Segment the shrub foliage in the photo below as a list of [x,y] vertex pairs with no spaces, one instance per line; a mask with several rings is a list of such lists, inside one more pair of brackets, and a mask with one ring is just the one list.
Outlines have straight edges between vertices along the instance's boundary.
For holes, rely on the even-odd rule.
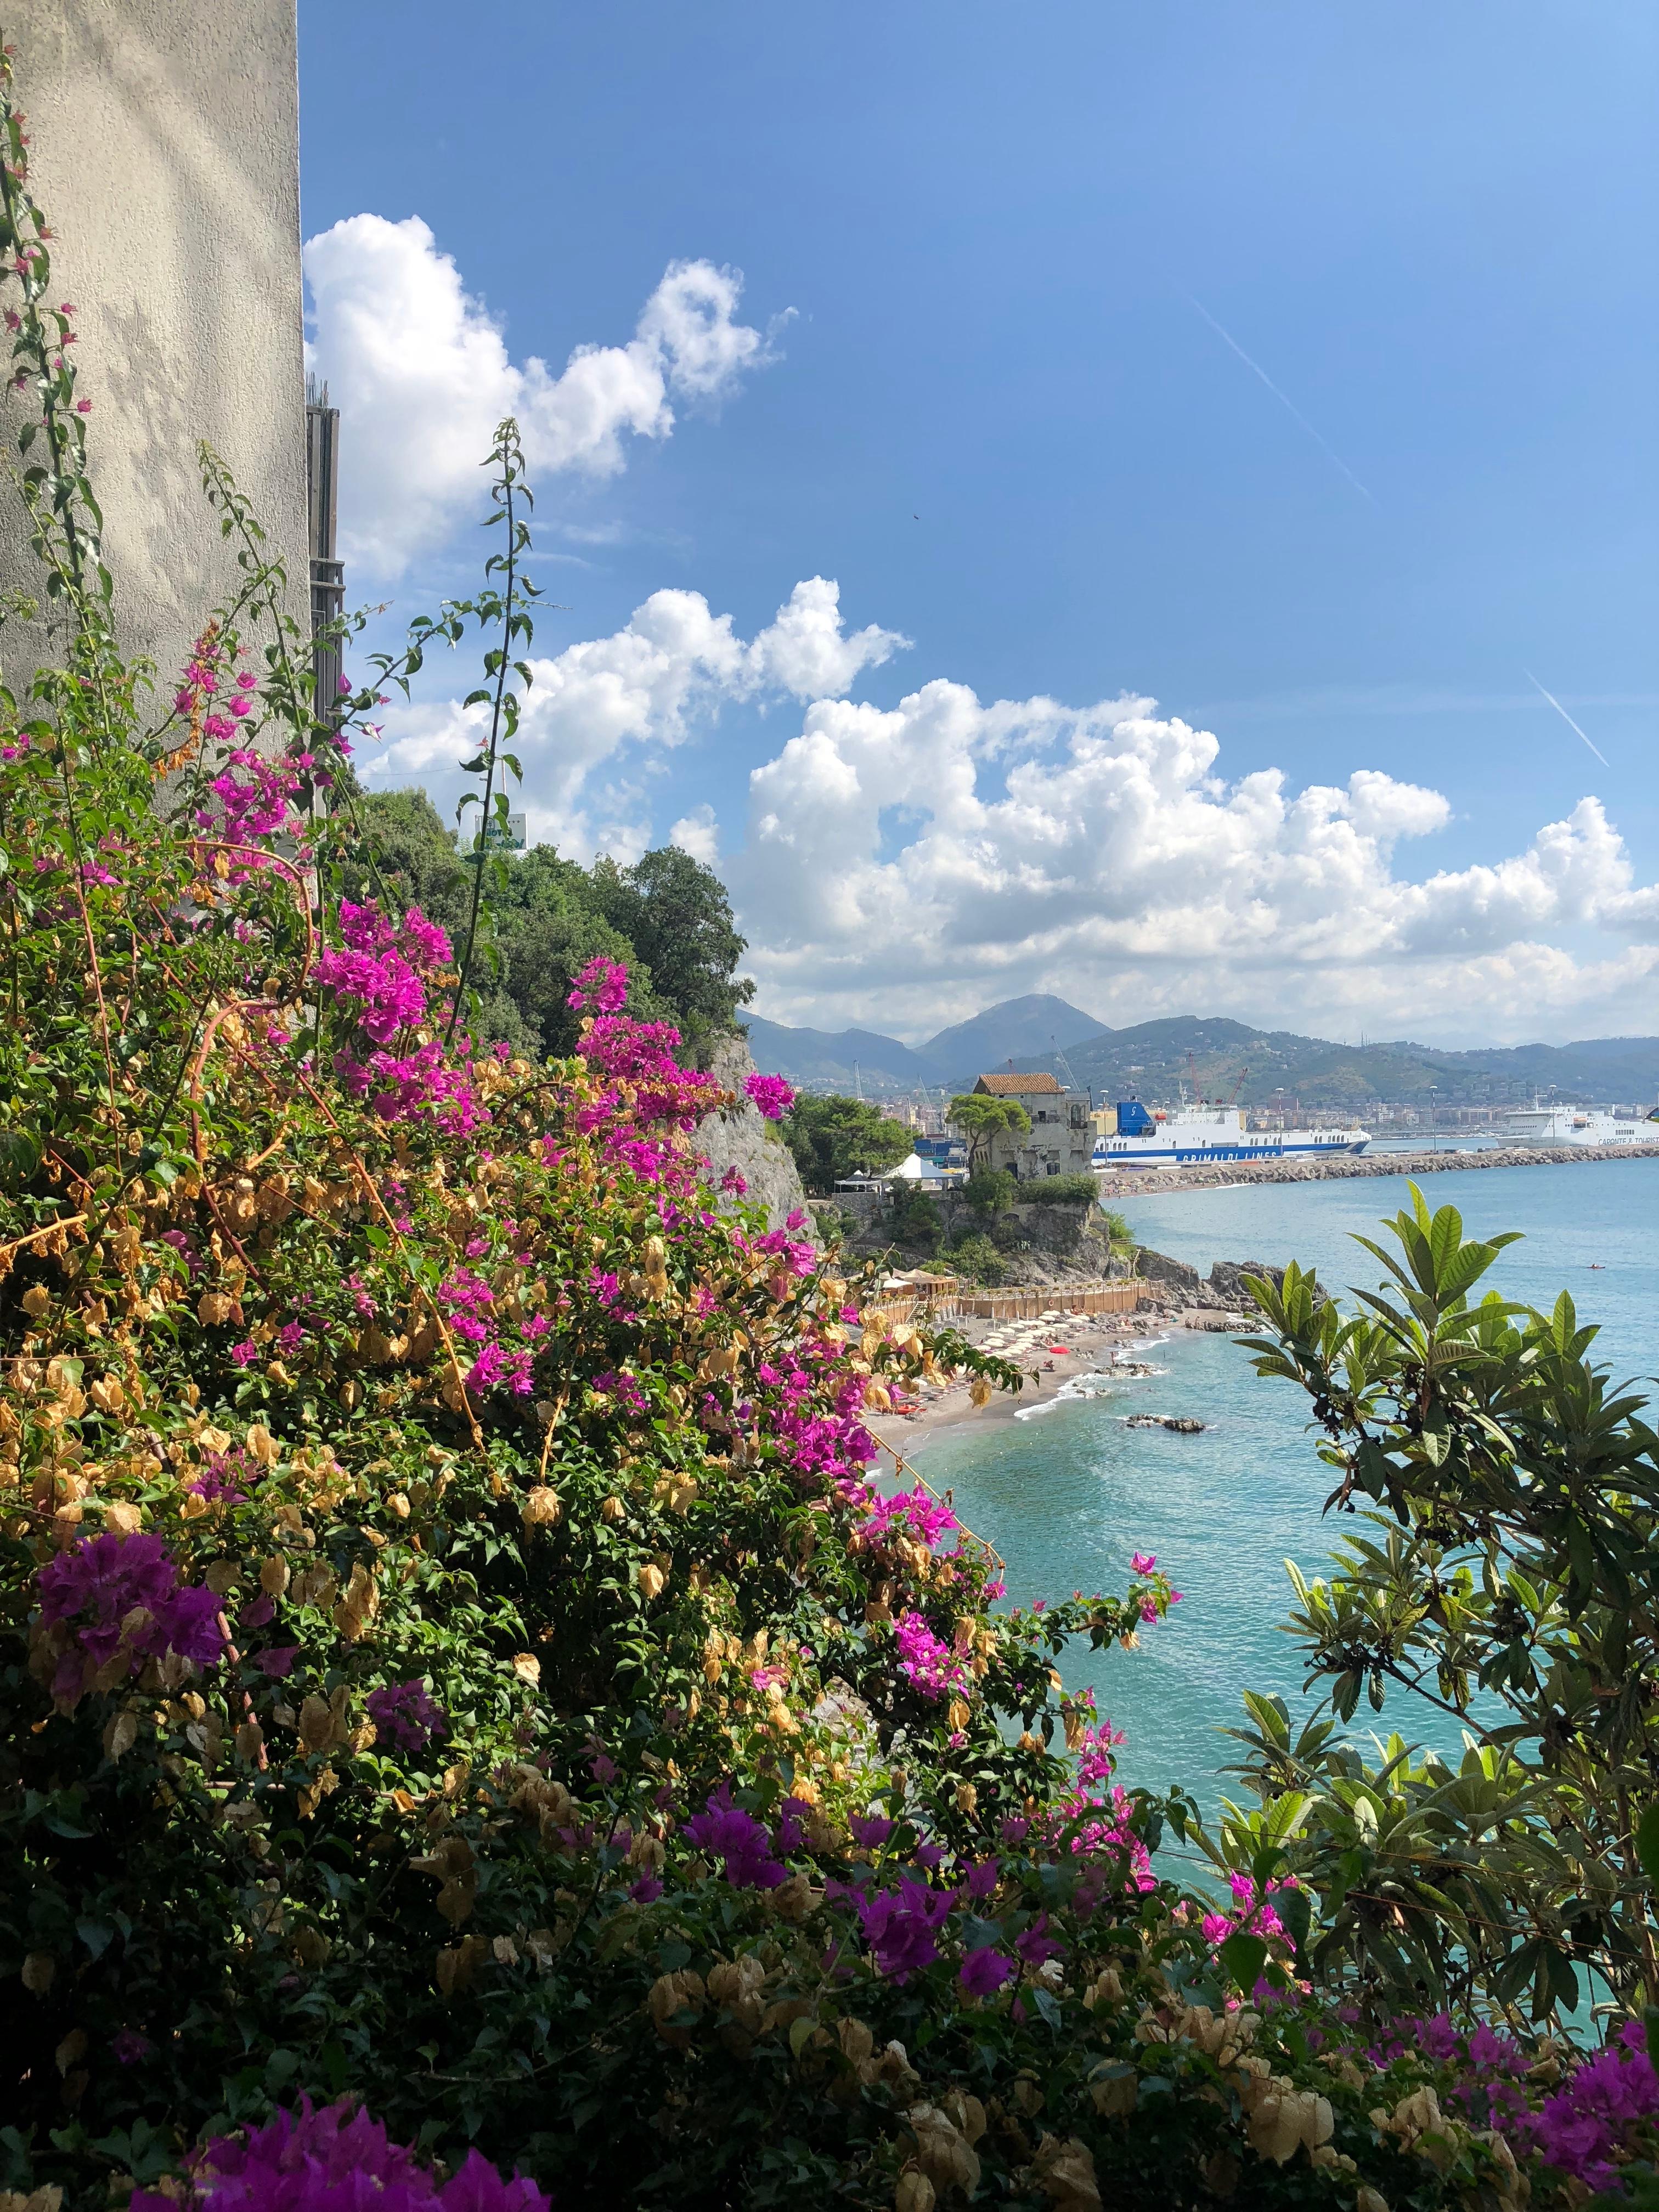
[[[111,2200],[361,2203],[365,2192],[532,2212],[548,2187],[562,2205],[1096,2207],[1128,2193],[1158,2204],[1514,2207],[1630,2160],[1659,2090],[1644,2052],[1620,2042],[1571,2081],[1475,2015],[1401,2029],[1395,1990],[1356,1975],[1329,2011],[1318,1981],[1342,1899],[1289,1863],[1291,1824],[1230,1838],[1231,1890],[1194,1899],[1154,1874],[1149,1854],[1192,1808],[1129,1797],[1113,1778],[1113,1733],[1058,1671],[1068,1643],[1132,1646],[1174,1600],[1155,1559],[1133,1558],[1121,1593],[1008,1609],[998,1559],[912,1476],[881,1487],[864,1415],[924,1371],[971,1371],[975,1397],[1016,1378],[951,1336],[924,1340],[808,1243],[710,1189],[687,1132],[723,1101],[665,1026],[629,1010],[625,964],[598,949],[568,993],[578,1048],[557,1060],[471,1048],[477,908],[452,933],[387,886],[348,775],[353,732],[383,695],[368,686],[320,714],[257,526],[210,453],[204,477],[244,573],[149,726],[138,672],[119,659],[45,231],[27,199],[21,119],[7,107],[1,176],[20,382],[38,401],[23,476],[48,593],[64,611],[64,662],[0,696],[0,1974],[7,1982],[3,2186]],[[502,537],[478,596],[419,621],[379,681],[410,680],[433,642],[478,640],[493,723],[475,769],[495,805],[532,619],[516,433],[503,424],[493,459]],[[1438,1543],[1483,1543],[1494,1496],[1449,1499],[1449,1468],[1490,1485],[1493,1408],[1480,1384],[1455,1437],[1426,1421],[1356,1469],[1392,1502],[1435,1492]],[[1601,1571],[1646,1574],[1611,1511],[1601,1402],[1581,1407],[1590,1553],[1571,1506],[1539,1568],[1570,1611]],[[1340,1454],[1380,1374],[1359,1336],[1328,1340],[1293,1301],[1276,1317]]]

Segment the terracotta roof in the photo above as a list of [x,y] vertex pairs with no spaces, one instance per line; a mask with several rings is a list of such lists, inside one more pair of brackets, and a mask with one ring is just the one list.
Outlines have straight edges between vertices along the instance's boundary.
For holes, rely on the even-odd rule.
[[1024,1073],[1004,1072],[981,1075],[975,1085],[976,1091],[997,1097],[1060,1094],[1062,1087],[1053,1073]]

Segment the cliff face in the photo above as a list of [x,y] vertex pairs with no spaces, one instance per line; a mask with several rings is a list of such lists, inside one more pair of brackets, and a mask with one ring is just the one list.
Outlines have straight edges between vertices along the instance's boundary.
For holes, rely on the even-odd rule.
[[737,1092],[740,1103],[726,1114],[707,1116],[694,1133],[694,1142],[708,1160],[715,1185],[731,1170],[744,1177],[749,1199],[763,1200],[768,1207],[769,1227],[782,1228],[792,1212],[798,1211],[805,1217],[805,1224],[797,1233],[817,1239],[817,1231],[793,1158],[773,1124],[764,1120],[743,1094],[744,1079],[757,1070],[744,1039],[734,1037],[718,1048],[708,1060],[709,1070],[724,1086]]
[[[899,1255],[906,1262],[926,1256],[950,1265],[950,1241],[964,1233],[987,1234],[1004,1257],[1007,1285],[1060,1284],[1128,1272],[1127,1261],[1112,1256],[1104,1220],[1097,1207],[1081,1202],[1068,1206],[1018,1205],[989,1218],[975,1212],[958,1196],[941,1194],[934,1199],[943,1228],[938,1248],[927,1252],[900,1246]],[[878,1255],[893,1244],[890,1203],[884,1194],[872,1192],[836,1193],[836,1206],[854,1224],[851,1240],[854,1251],[866,1256]]]

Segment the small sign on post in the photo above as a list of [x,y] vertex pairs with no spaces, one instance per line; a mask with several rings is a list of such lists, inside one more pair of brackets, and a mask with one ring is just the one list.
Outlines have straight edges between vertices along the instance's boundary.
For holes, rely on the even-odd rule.
[[474,846],[474,856],[480,853],[522,852],[527,848],[526,816],[522,811],[508,813],[504,827],[499,816],[491,815],[486,822],[481,840]]

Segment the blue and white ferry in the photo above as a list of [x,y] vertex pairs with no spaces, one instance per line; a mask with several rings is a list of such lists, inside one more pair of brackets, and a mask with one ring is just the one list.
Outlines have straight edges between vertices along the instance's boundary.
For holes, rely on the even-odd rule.
[[1206,1102],[1184,1103],[1170,1111],[1151,1111],[1138,1100],[1127,1100],[1116,1104],[1116,1133],[1097,1139],[1091,1163],[1096,1170],[1170,1167],[1197,1164],[1255,1161],[1364,1153],[1371,1134],[1364,1128],[1249,1131],[1239,1106]]

